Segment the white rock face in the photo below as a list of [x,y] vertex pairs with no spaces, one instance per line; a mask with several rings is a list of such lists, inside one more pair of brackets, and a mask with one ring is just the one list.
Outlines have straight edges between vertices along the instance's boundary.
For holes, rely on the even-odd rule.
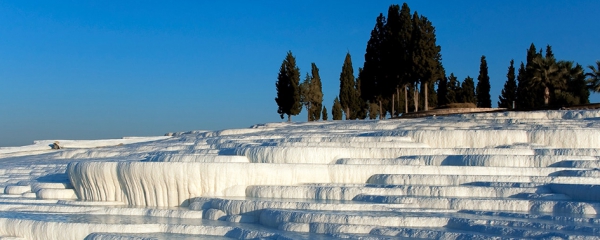
[[268,123],[245,129],[175,133],[167,137],[82,141],[60,140],[63,149],[51,151],[47,145],[55,140],[39,141],[32,146],[0,148],[0,185],[4,194],[0,196],[0,239],[179,239],[209,237],[294,239],[335,238],[495,238],[553,238],[598,239],[600,231],[600,110],[491,113],[377,121],[348,121],[297,123]]

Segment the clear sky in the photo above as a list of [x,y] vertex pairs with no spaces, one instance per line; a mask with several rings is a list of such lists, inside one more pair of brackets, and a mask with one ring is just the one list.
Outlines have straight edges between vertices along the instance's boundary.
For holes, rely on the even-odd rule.
[[[30,145],[34,140],[119,138],[125,136],[148,136],[180,131],[242,128],[261,123],[282,121],[277,113],[275,82],[280,65],[289,49],[294,53],[303,78],[313,61],[319,66],[324,92],[324,105],[330,110],[334,97],[339,93],[339,76],[346,51],[351,53],[356,75],[363,63],[366,44],[380,11],[386,14],[389,5],[403,3],[387,1],[320,1],[16,1],[0,1],[0,146]],[[597,29],[600,0],[568,1],[562,0],[522,1],[407,1],[411,10],[428,17],[436,28],[437,42],[442,48],[443,63],[447,73],[453,72],[462,81],[467,75],[477,78],[480,56],[486,55],[492,87],[492,101],[495,105],[504,82],[510,60],[514,59],[517,64],[525,59],[526,50],[532,42],[539,48],[551,45],[557,59],[574,61],[584,66],[593,64],[600,59],[600,33]],[[600,103],[600,94],[593,93],[590,100]],[[303,111],[294,121],[307,121]]]

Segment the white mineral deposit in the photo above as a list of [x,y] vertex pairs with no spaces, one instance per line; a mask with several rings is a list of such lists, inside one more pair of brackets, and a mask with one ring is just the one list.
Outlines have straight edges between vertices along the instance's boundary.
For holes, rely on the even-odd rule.
[[[166,136],[83,141],[55,139],[38,141],[29,146],[0,148],[0,239],[172,239],[219,238],[320,239],[437,238],[452,239],[489,238],[544,238],[599,239],[600,233],[600,110],[565,111],[501,112],[373,121],[347,121],[299,123],[267,123],[243,129],[173,133]],[[55,141],[60,141],[60,150],[50,148]]]

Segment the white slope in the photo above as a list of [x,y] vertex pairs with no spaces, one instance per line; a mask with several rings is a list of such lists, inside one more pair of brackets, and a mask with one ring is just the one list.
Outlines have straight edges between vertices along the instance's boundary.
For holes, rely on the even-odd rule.
[[206,237],[301,239],[406,237],[411,238],[566,238],[597,239],[600,231],[600,110],[491,113],[377,121],[345,121],[301,123],[267,123],[244,129],[175,133],[170,136],[97,140],[59,140],[63,149],[51,151],[50,146],[55,140],[37,141],[31,146],[0,148],[0,218],[0,239],[180,239]]
[[62,148],[69,149],[84,149],[106,147],[110,147],[128,144],[146,142],[161,140],[169,138],[169,136],[156,136],[154,137],[125,137],[121,139],[86,140],[42,140],[36,141],[31,145],[15,147],[0,147],[0,158],[40,154],[51,152],[53,144],[57,141]]

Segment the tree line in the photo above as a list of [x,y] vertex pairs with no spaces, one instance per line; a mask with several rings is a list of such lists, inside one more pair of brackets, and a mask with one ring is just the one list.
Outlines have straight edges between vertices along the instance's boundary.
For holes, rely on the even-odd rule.
[[[367,43],[363,66],[359,68],[356,78],[350,53],[346,54],[341,70],[339,95],[335,97],[331,110],[332,120],[351,119],[383,119],[388,115],[394,117],[404,113],[461,104],[460,106],[490,108],[492,104],[490,93],[490,79],[485,55],[481,57],[479,74],[476,85],[473,77],[467,76],[461,83],[452,72],[448,77],[441,62],[441,46],[436,44],[435,27],[426,17],[411,11],[406,3],[401,6],[392,4],[388,9],[387,17],[380,13]],[[527,52],[527,59],[525,63],[521,62],[519,69],[515,71],[514,60],[510,61],[506,81],[498,102],[498,107],[514,110],[528,110],[589,103],[589,90],[600,92],[600,61],[596,62],[597,66],[588,66],[590,73],[585,73],[582,66],[569,61],[555,59],[551,46],[547,46],[544,54],[532,44]],[[307,72],[303,82],[300,82],[300,72],[296,64],[294,55],[289,51],[282,63],[276,83],[278,111],[282,119],[287,115],[290,122],[292,115],[298,115],[304,106],[308,114],[308,121],[327,120],[327,108],[322,104],[323,94],[319,70],[315,63],[311,63],[311,72]]]

